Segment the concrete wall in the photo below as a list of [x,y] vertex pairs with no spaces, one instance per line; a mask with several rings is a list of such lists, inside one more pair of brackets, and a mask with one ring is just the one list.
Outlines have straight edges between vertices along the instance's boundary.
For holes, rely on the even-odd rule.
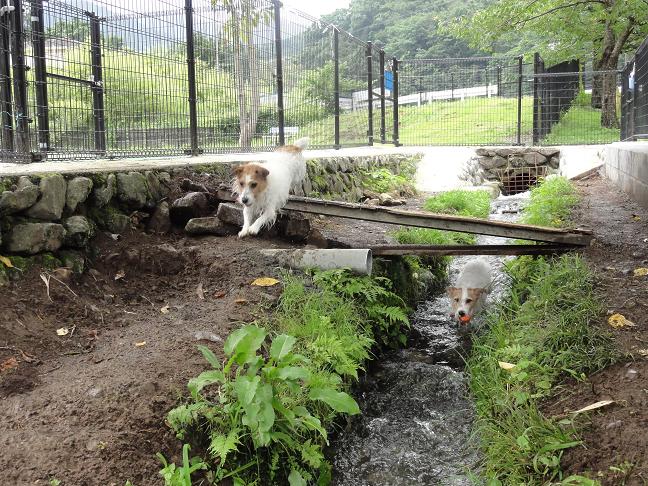
[[605,161],[605,176],[620,188],[643,206],[648,207],[648,143],[638,142],[619,142],[607,146]]

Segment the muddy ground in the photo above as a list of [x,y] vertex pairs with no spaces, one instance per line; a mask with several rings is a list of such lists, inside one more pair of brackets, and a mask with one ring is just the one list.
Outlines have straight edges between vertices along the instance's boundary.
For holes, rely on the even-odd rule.
[[[101,233],[95,243],[97,252],[85,273],[63,283],[50,279],[50,296],[40,275],[43,270],[35,267],[7,287],[0,288],[0,361],[5,367],[0,375],[0,468],[3,484],[22,486],[47,483],[51,477],[61,480],[63,486],[123,486],[128,479],[136,486],[161,485],[156,452],[178,461],[179,443],[164,424],[165,414],[185,392],[186,381],[206,367],[195,346],[205,344],[219,354],[228,331],[241,322],[248,322],[278,298],[280,287],[259,288],[249,285],[258,276],[277,276],[279,269],[257,257],[258,248],[290,247],[295,245],[270,238],[238,240],[234,237],[187,237],[181,234],[161,236],[135,231],[115,240]],[[578,183],[583,198],[576,218],[581,226],[593,228],[597,239],[585,255],[596,270],[599,290],[610,312],[621,312],[637,326],[613,331],[622,350],[633,357],[594,375],[586,383],[569,383],[562,394],[546,407],[549,414],[560,415],[605,398],[616,403],[590,415],[584,430],[585,445],[566,452],[564,462],[570,473],[594,472],[606,484],[648,485],[648,362],[639,352],[648,348],[648,322],[646,318],[648,277],[633,277],[634,268],[648,267],[648,213],[606,182],[597,177]],[[387,243],[389,226],[316,218],[312,223],[325,236],[349,245]],[[56,335],[60,328],[67,328],[67,336]]]
[[[299,246],[270,236],[240,240],[235,237],[188,237],[181,233],[156,235],[134,230],[115,240],[108,233],[100,233],[94,241],[95,253],[84,275],[73,275],[70,280],[56,280],[57,274],[35,267],[6,287],[0,287],[0,409],[0,471],[4,472],[1,483],[13,486],[48,484],[51,477],[61,481],[62,486],[123,486],[128,479],[136,486],[160,485],[158,451],[178,463],[181,445],[163,424],[166,414],[186,391],[186,382],[206,368],[196,345],[207,345],[222,357],[222,344],[231,329],[267,310],[282,292],[280,286],[258,287],[249,285],[258,276],[279,276],[281,270],[258,256],[259,248],[286,248]],[[320,230],[319,240],[335,239],[334,246],[388,242],[387,231],[393,227],[315,217],[312,225]],[[40,274],[50,275],[49,294]],[[64,336],[57,335],[59,329],[67,329]]]
[[[648,267],[648,210],[638,205],[605,179],[597,176],[577,183],[582,198],[574,218],[581,226],[591,228],[595,234],[595,242],[585,253],[586,258],[595,271],[598,290],[609,314],[598,325],[611,330],[623,355],[619,363],[589,377],[587,381],[580,383],[568,383],[557,398],[548,405],[548,413],[557,415],[573,411],[602,400],[614,400],[613,404],[582,417],[584,446],[566,451],[563,462],[567,473],[588,473],[606,485],[648,485],[648,276],[634,276],[634,269]],[[606,319],[614,313],[620,313],[635,325],[613,330]]]

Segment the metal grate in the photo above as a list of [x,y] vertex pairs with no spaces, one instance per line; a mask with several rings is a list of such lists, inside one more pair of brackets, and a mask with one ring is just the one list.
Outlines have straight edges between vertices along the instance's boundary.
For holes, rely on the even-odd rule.
[[522,193],[527,191],[547,176],[547,166],[534,166],[512,167],[504,169],[496,169],[501,189],[503,195],[507,196]]

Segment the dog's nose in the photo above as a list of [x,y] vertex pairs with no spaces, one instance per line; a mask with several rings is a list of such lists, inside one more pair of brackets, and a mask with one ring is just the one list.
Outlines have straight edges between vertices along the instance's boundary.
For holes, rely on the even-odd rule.
[[464,317],[466,315],[465,311],[461,310],[460,311],[459,309],[458,314],[460,317]]
[[247,197],[243,197],[245,198],[242,198],[242,202],[243,204],[247,204],[249,200]]

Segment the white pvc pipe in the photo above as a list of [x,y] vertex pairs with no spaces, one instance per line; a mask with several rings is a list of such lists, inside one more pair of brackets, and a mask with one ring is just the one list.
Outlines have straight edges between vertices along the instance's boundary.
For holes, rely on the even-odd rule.
[[371,275],[372,271],[372,254],[370,249],[312,249],[314,250],[300,249],[295,250],[287,249],[268,249],[266,250],[260,250],[262,254],[273,258],[282,265],[297,269],[302,269],[315,268],[323,270],[346,268],[358,274],[365,275]]

